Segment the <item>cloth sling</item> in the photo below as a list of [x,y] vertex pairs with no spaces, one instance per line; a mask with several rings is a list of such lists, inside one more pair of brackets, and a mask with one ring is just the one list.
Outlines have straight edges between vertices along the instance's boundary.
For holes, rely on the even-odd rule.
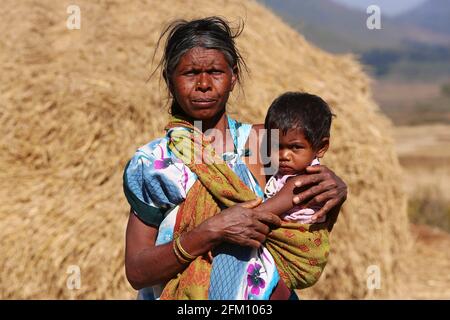
[[[224,208],[243,202],[255,199],[255,195],[239,177],[220,159],[216,156],[212,147],[202,141],[202,133],[189,122],[181,118],[173,117],[166,128],[170,133],[169,147],[176,157],[189,167],[199,178],[189,191],[184,202],[180,205],[174,230],[174,237],[191,230],[207,219],[218,213]],[[271,231],[265,244],[276,264],[279,274],[288,287],[292,289],[308,287],[317,281],[327,261],[329,249],[328,232],[326,227],[312,231],[310,225],[288,222],[284,222],[281,227]],[[230,281],[226,279],[217,282],[212,275],[225,273],[231,276],[242,271],[234,265],[236,261],[246,261],[250,248],[228,245],[223,245],[213,252],[215,262],[211,261],[211,255],[207,254],[196,258],[186,269],[168,282],[162,291],[161,299],[210,299],[226,297]]]

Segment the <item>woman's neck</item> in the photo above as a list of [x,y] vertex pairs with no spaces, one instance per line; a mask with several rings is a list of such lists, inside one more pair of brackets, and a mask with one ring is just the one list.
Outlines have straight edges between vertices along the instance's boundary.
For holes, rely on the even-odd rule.
[[193,125],[198,129],[204,133],[209,130],[214,129],[213,131],[219,131],[225,136],[226,129],[228,128],[228,122],[227,117],[225,111],[219,113],[212,118],[208,119],[197,119],[190,117],[183,113],[177,114]]
[[213,138],[211,143],[212,147],[216,150],[217,154],[222,154],[223,152],[227,152],[234,151],[234,146],[232,137],[228,127],[228,121],[226,112],[224,111],[219,113],[211,119],[204,120],[196,119],[191,118],[184,115],[183,116],[186,120],[190,122],[203,132],[205,137],[209,138]]
[[221,154],[225,152],[233,151],[234,149],[233,141],[228,127],[228,121],[227,116],[224,111],[220,116],[215,119],[211,119],[210,121],[202,121],[202,130],[206,137],[211,138],[213,137],[211,144],[218,154]]
[[214,129],[220,131],[224,136],[228,125],[227,116],[225,110],[214,117],[210,119],[206,120],[201,120],[202,128],[201,128],[203,133],[208,130],[210,129]]

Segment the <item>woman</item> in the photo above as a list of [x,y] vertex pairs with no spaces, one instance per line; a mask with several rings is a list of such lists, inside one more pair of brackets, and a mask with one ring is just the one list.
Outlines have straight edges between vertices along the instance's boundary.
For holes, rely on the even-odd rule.
[[[310,167],[309,174],[291,179],[280,194],[277,205],[269,207],[261,203],[266,177],[262,161],[251,163],[248,156],[260,153],[248,142],[255,138],[260,144],[263,139],[258,133],[262,125],[241,124],[227,116],[226,103],[245,65],[233,41],[239,33],[233,34],[226,22],[220,18],[211,17],[192,21],[179,21],[171,24],[161,36],[168,35],[162,60],[162,74],[172,99],[171,111],[172,119],[166,127],[167,135],[140,148],[127,165],[124,175],[124,191],[131,206],[126,237],[126,274],[131,285],[140,292],[140,299],[287,299],[295,297],[292,289],[311,285],[316,281],[325,264],[326,238],[346,197],[346,185],[325,166]],[[318,230],[283,224],[278,216],[296,203],[304,202],[325,204],[316,214],[317,219],[327,214],[327,224]],[[305,237],[301,232],[309,232],[323,244],[307,252],[320,258],[301,261],[303,252],[295,252]],[[199,161],[194,150],[202,150]],[[308,189],[298,193],[296,186]],[[194,127],[193,123],[201,123],[201,129]]]

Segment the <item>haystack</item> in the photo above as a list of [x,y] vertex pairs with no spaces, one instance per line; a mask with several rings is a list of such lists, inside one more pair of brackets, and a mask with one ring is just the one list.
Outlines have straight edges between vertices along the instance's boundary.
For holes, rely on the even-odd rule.
[[[126,281],[124,273],[124,234],[129,208],[122,193],[122,173],[125,163],[139,146],[162,134],[163,125],[168,118],[165,91],[156,78],[146,83],[151,70],[151,57],[159,34],[165,24],[173,19],[220,15],[236,22],[243,17],[247,26],[238,43],[252,73],[245,80],[243,91],[231,99],[230,112],[243,121],[261,122],[271,101],[282,92],[288,90],[303,90],[323,96],[331,105],[337,115],[332,132],[332,145],[325,162],[345,179],[350,189],[349,197],[332,235],[333,247],[330,262],[323,277],[315,287],[302,293],[304,298],[347,298],[392,297],[398,284],[397,276],[402,267],[401,255],[408,240],[405,198],[399,186],[399,167],[390,135],[390,125],[380,113],[371,96],[369,80],[353,57],[331,55],[314,47],[270,11],[254,1],[164,1],[76,0],[81,12],[81,30],[67,30],[67,8],[74,1],[56,0],[3,0],[0,9],[0,59],[1,63],[0,82],[0,237],[0,298],[95,298],[135,298],[135,292]],[[368,290],[366,272],[372,264],[381,270],[381,290]],[[73,281],[79,267],[81,283]]]

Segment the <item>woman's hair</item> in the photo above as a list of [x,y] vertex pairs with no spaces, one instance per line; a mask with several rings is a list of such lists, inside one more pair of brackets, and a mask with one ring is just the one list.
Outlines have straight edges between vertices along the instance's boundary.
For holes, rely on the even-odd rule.
[[289,129],[298,129],[302,131],[306,139],[314,149],[320,148],[322,139],[330,136],[330,128],[333,115],[327,103],[321,98],[315,95],[301,92],[288,92],[283,94],[274,100],[269,108],[268,112],[265,119],[265,129],[279,129],[284,136]]
[[[154,57],[162,39],[167,36],[164,47],[163,55],[158,65],[152,74],[159,68],[167,86],[170,96],[171,81],[171,77],[181,58],[187,51],[195,47],[200,47],[208,49],[216,49],[221,51],[224,55],[228,63],[235,73],[239,83],[241,83],[241,79],[240,75],[244,68],[247,72],[247,67],[235,43],[235,39],[243,32],[244,22],[240,23],[236,30],[232,30],[226,20],[220,17],[214,16],[206,18],[188,21],[184,20],[177,20],[170,23],[164,30],[157,41]],[[173,98],[170,114],[180,113],[181,109]]]

